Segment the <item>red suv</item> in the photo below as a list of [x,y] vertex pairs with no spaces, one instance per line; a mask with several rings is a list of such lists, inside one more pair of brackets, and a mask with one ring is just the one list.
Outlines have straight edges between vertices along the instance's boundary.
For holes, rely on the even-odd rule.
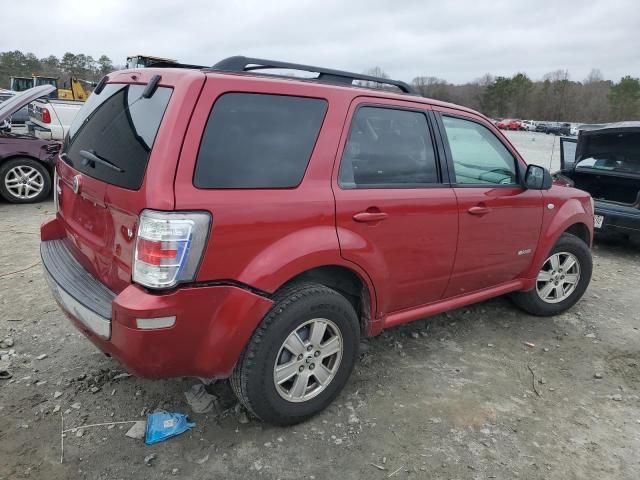
[[[593,213],[590,195],[577,189],[553,184],[545,168],[526,164],[515,149],[487,118],[469,109],[420,97],[401,82],[315,67],[233,56],[210,68],[152,68],[117,72],[102,80],[73,123],[56,167],[56,217],[42,226],[41,255],[50,287],[67,316],[90,340],[137,375],[158,378],[183,376],[229,378],[238,398],[256,417],[280,425],[300,422],[327,406],[343,388],[357,359],[360,337],[379,335],[384,329],[508,293],[518,305],[533,315],[553,315],[568,309],[582,296],[590,280]],[[267,74],[260,69],[295,69],[318,73],[315,79],[302,79]],[[383,83],[400,92],[356,86],[352,82]]]

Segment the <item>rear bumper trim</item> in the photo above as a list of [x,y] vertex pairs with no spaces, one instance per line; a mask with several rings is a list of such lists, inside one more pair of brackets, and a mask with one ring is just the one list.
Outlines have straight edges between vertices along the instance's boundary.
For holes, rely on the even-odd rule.
[[117,294],[108,289],[80,265],[70,252],[65,244],[64,240],[53,240],[41,242],[41,256],[46,279],[54,296],[63,309],[101,338],[109,339],[111,335],[111,319],[112,303]]

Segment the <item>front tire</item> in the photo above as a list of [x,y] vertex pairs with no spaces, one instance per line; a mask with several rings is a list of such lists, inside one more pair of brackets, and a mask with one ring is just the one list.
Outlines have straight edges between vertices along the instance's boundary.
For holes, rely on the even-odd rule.
[[343,296],[334,290],[322,285],[310,283],[299,283],[285,288],[277,295],[273,306],[261,322],[242,354],[230,379],[231,386],[239,400],[253,415],[266,422],[283,426],[299,423],[322,411],[336,398],[347,382],[357,358],[360,337],[358,317],[351,303]]
[[591,252],[587,244],[577,237],[573,235],[565,233],[559,239],[539,271],[535,287],[530,291],[514,293],[511,297],[515,304],[528,313],[538,316],[549,316],[556,315],[565,311],[571,307],[582,297],[588,286],[592,275],[592,261]]
[[51,176],[45,167],[39,162],[30,158],[22,157],[18,157],[7,161],[0,166],[0,195],[8,201],[12,203],[34,203],[42,201],[49,195],[51,188]]

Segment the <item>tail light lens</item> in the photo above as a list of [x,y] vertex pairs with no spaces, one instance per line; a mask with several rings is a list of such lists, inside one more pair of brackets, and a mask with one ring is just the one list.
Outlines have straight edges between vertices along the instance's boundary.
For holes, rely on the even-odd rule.
[[42,108],[40,114],[41,112],[41,120],[42,122],[47,124],[51,123],[51,117],[50,113],[47,108]]
[[133,281],[147,287],[159,289],[173,287],[179,283],[194,281],[208,236],[212,219],[207,212],[161,212],[149,210],[144,210],[140,217],[136,242],[133,273]]

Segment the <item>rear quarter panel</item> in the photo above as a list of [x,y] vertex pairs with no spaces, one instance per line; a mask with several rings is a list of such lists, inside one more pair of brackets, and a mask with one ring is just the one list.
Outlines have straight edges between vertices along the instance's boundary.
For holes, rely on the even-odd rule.
[[[314,267],[328,265],[344,265],[350,263],[341,258],[335,227],[335,212],[334,199],[330,184],[332,168],[352,93],[340,89],[330,90],[314,84],[303,84],[291,82],[256,80],[248,76],[220,75],[210,74],[188,128],[176,178],[176,209],[209,211],[214,219],[208,243],[197,277],[197,281],[234,280],[268,292],[274,291],[297,274]],[[325,99],[328,104],[326,114],[306,171],[301,183],[297,188],[283,189],[199,189],[193,185],[193,174],[200,144],[210,112],[217,98],[227,92],[242,92],[290,95]]]

